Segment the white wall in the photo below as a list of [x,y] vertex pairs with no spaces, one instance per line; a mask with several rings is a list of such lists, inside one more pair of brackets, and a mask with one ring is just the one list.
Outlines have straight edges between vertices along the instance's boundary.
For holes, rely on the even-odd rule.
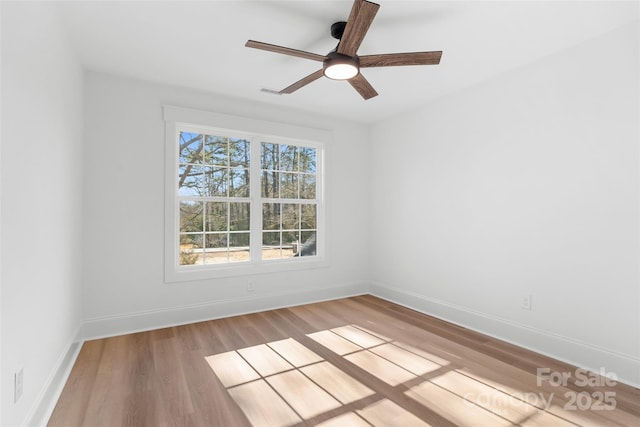
[[[81,293],[80,286],[82,257],[81,246],[82,214],[82,70],[69,49],[69,43],[59,23],[54,5],[34,2],[16,3],[2,1],[2,132],[1,180],[2,210],[2,278],[2,309],[1,426],[15,426],[37,418],[39,414],[34,412],[39,405],[46,407],[51,396],[49,387],[68,353],[81,322]],[[24,394],[18,403],[13,404],[13,374],[20,367],[24,368]]]
[[[640,303],[638,273],[639,215],[639,153],[638,22],[610,33],[385,122],[372,127],[371,275],[375,293],[583,366],[615,372],[629,382],[640,384]],[[531,312],[519,308],[523,295],[533,295]]]
[[[86,79],[85,94],[86,142],[84,156],[85,169],[84,184],[84,314],[86,321],[83,336],[93,337],[287,305],[368,291],[366,282],[368,214],[368,133],[366,127],[284,109],[176,88],[89,72]],[[173,105],[256,119],[330,130],[335,138],[326,148],[326,238],[330,267],[322,269],[253,276],[256,292],[246,292],[247,276],[177,283],[163,283],[164,179],[164,125],[161,108],[163,104]]]

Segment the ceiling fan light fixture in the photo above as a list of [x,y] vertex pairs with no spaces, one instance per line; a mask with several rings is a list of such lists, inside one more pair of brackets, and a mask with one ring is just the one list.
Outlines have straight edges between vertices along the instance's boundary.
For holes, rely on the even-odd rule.
[[323,62],[323,72],[326,77],[335,80],[348,80],[359,74],[359,65],[357,59],[352,57],[334,52],[331,52]]
[[366,68],[417,65],[434,65],[439,63],[443,51],[393,53],[358,56],[357,52],[378,10],[380,5],[369,0],[353,0],[353,4],[348,21],[335,22],[331,27],[331,36],[340,41],[335,49],[325,56],[314,53],[252,40],[248,40],[244,46],[302,58],[324,63],[323,67],[306,76],[278,92],[280,94],[290,94],[325,76],[330,79],[339,80],[346,80],[366,101],[378,95],[374,88],[360,72],[360,67]]

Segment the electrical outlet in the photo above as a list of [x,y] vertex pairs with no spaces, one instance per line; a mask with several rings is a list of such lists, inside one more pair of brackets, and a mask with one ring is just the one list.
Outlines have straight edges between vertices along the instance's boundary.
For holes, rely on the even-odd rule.
[[21,397],[23,393],[23,369],[21,366],[14,374],[14,403],[17,403]]
[[530,295],[524,295],[522,299],[521,306],[522,309],[525,310],[532,310],[532,295],[528,294]]
[[247,283],[247,292],[254,292],[255,290],[254,283],[250,280],[248,280]]

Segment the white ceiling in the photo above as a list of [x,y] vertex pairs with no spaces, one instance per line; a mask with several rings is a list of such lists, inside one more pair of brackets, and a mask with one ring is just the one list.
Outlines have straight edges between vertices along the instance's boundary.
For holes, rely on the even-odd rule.
[[[262,92],[261,88],[279,90],[320,68],[318,62],[243,47],[248,38],[325,55],[338,43],[329,34],[330,24],[348,18],[352,1],[73,1],[61,3],[62,16],[80,60],[87,69],[217,93],[369,123],[394,115],[559,51],[638,19],[638,2],[516,1],[413,1],[379,0],[381,7],[359,51],[359,55],[412,51],[444,50],[441,65],[364,69],[363,73],[380,95],[365,102],[347,82],[338,82],[323,78],[290,95],[274,95]],[[594,52],[594,61],[607,60],[603,52]]]

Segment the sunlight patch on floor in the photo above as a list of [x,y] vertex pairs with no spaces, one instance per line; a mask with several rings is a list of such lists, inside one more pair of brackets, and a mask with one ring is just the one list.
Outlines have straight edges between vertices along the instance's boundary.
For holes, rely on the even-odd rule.
[[426,407],[432,410],[440,415],[444,418],[458,425],[481,426],[490,426],[494,427],[505,426],[511,426],[512,423],[470,402],[464,400],[452,393],[439,387],[431,382],[427,381],[408,390],[405,394],[419,402]]
[[385,344],[369,350],[382,358],[389,360],[416,375],[423,375],[433,371],[438,370],[441,366],[437,364],[393,344]]
[[324,359],[309,349],[292,338],[268,343],[267,345],[278,353],[292,365],[296,367],[305,366],[314,363],[323,361]]
[[442,358],[411,345],[401,342],[397,341],[393,341],[393,344],[399,347],[417,355],[425,359],[441,366],[448,366],[451,362],[448,360]]
[[293,366],[265,344],[263,344],[238,350],[238,352],[260,375],[265,376],[271,375],[293,369]]
[[331,331],[337,334],[363,348],[369,348],[375,346],[380,345],[385,343],[385,341],[377,337],[351,325],[347,325],[342,327],[331,329]]
[[397,404],[387,399],[384,399],[356,412],[375,426],[410,426],[414,427],[429,426],[429,425]]
[[[550,426],[559,427],[575,427],[575,424],[558,417],[550,413],[542,411],[537,411],[528,418],[519,422],[520,427],[546,427]],[[580,425],[584,427],[589,426],[601,426],[601,424],[596,424],[592,421],[583,420]]]
[[236,351],[232,351],[215,355],[209,356],[205,358],[208,363],[225,387],[230,387],[255,380],[261,377]]
[[306,335],[310,338],[339,355],[343,355],[361,350],[361,347],[335,333],[329,330],[326,330]]
[[316,427],[370,427],[370,424],[363,420],[364,419],[352,412],[331,419],[322,423],[316,425]]
[[327,362],[323,362],[302,368],[301,371],[311,379],[331,394],[343,404],[348,404],[375,394],[375,392],[333,365]]
[[[414,414],[370,388],[293,338],[279,340],[206,357],[207,362],[232,397],[253,425],[284,426],[312,420],[322,426],[395,425],[424,426],[428,425]],[[396,342],[382,335],[357,325],[347,325],[308,334],[309,338],[352,364],[356,376],[370,376],[393,387],[416,383],[420,376],[435,372],[450,364],[446,360],[406,344]],[[452,394],[430,383],[426,382],[410,389],[406,394],[419,401],[432,397],[434,391],[428,388],[433,386],[442,393]],[[444,386],[449,381],[448,377],[439,377]]]
[[456,371],[451,371],[430,380],[431,382],[455,394],[460,398],[465,399],[474,404],[509,420],[515,423],[518,423],[535,415],[540,410],[526,401],[528,397],[522,394],[520,396],[507,394]]
[[259,380],[237,386],[229,389],[228,391],[234,400],[245,414],[254,427],[272,427],[289,426],[302,420],[281,397],[263,380]]
[[390,342],[394,340],[385,336],[379,333],[367,328],[360,325],[352,325],[350,326],[355,327],[386,342]]
[[342,406],[342,404],[317,385],[302,373],[296,370],[268,377],[267,381],[286,402],[304,419],[309,419],[313,417]]
[[358,366],[374,376],[390,385],[395,386],[415,378],[415,375],[399,366],[367,350],[344,356],[347,360]]

